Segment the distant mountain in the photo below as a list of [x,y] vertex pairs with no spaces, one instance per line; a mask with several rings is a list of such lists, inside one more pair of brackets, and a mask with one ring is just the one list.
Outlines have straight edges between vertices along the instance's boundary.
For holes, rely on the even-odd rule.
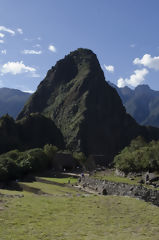
[[31,95],[30,93],[26,93],[16,89],[4,88],[0,88],[0,116],[1,116],[8,113],[8,114],[14,118],[15,118],[22,109],[24,105],[30,96]]
[[150,125],[152,126],[159,127],[159,91],[152,90],[148,85],[140,85],[138,86],[133,90],[127,87],[121,88],[119,88],[115,85],[109,82],[110,85],[114,87],[117,91],[122,100],[123,103],[126,108],[126,111],[133,117],[134,117],[137,122],[142,125]]
[[73,151],[82,151],[87,155],[91,154],[104,155],[106,160],[108,161],[112,160],[114,155],[120,151],[125,146],[129,144],[132,139],[139,135],[144,136],[148,139],[159,137],[159,129],[148,128],[139,126],[133,118],[128,114],[127,114],[120,98],[115,89],[110,86],[105,80],[103,72],[96,56],[90,49],[78,49],[57,62],[56,65],[49,70],[45,78],[38,87],[36,92],[32,95],[26,105],[18,116],[18,120],[32,113],[38,112],[54,121],[55,125],[59,128],[64,138],[67,148]]

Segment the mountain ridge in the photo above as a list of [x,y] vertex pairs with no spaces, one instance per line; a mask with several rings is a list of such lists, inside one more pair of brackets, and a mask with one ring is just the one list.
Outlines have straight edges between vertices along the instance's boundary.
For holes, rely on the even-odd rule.
[[159,91],[152,90],[148,85],[142,84],[144,85],[139,85],[133,90],[127,87],[122,88],[118,88],[116,85],[109,82],[109,84],[115,88],[120,96],[125,107],[127,112],[133,117],[134,117],[137,122],[142,125],[150,125],[155,127],[159,127]]
[[5,88],[0,88],[0,116],[7,114],[7,113],[15,119],[19,113],[22,109],[24,105],[30,96],[32,94],[24,92],[23,92],[17,89],[13,89],[4,87]]

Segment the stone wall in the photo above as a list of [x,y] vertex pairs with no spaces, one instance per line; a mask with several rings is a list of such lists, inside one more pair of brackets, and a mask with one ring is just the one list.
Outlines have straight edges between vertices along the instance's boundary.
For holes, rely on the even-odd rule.
[[84,188],[88,188],[101,194],[106,195],[111,195],[128,196],[138,198],[154,204],[158,206],[159,206],[159,191],[154,189],[149,189],[141,185],[133,185],[125,183],[110,182],[110,181],[105,180],[101,180],[90,177],[85,176],[80,179],[80,185],[84,187]]

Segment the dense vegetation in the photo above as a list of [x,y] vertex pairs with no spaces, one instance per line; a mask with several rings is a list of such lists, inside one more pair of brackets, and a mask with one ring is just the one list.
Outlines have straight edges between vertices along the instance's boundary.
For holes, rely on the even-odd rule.
[[116,155],[114,159],[115,167],[126,173],[131,172],[150,171],[159,171],[159,141],[152,141],[148,143],[146,143],[144,139],[141,137],[137,137],[136,139],[131,141],[131,144],[123,149],[120,154]]
[[52,166],[53,157],[58,149],[55,146],[46,144],[43,148],[36,148],[21,152],[18,150],[13,150],[1,155],[0,156],[0,181],[4,181],[21,178],[22,177],[29,173],[36,173],[40,171],[43,171],[47,169]]
[[[46,144],[43,148],[35,148],[24,151],[20,151],[16,149],[0,155],[0,181],[4,182],[7,181],[18,179],[23,179],[27,174],[35,175],[39,173],[44,173],[44,171],[52,169],[55,169],[59,171],[63,169],[63,165],[72,168],[78,166],[88,169],[89,165],[91,165],[91,164],[87,159],[85,155],[81,152],[77,153],[77,152],[72,153],[66,150],[60,150],[55,146],[50,144]],[[59,156],[64,156],[64,159],[59,159]],[[69,155],[69,160],[67,156],[67,155]]]
[[46,144],[49,144],[56,145],[58,148],[63,149],[64,145],[63,137],[60,131],[55,125],[53,121],[37,113],[32,114],[28,115],[27,116],[18,121],[16,121],[11,117],[7,114],[0,118],[0,154],[5,153],[11,150],[18,149],[21,151],[24,151],[29,149],[42,147]]

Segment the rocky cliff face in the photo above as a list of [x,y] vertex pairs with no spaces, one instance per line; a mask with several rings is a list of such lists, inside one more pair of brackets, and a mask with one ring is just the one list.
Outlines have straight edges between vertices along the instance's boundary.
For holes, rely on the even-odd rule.
[[63,59],[57,62],[57,64],[49,70],[44,80],[40,84],[36,92],[31,96],[29,101],[17,118],[19,119],[31,113],[38,112],[42,113],[45,116],[52,119],[61,131],[64,137],[66,143],[66,147],[72,150],[81,151],[85,152],[87,154],[103,154],[110,158],[128,144],[132,138],[134,138],[142,133],[143,129],[125,111],[120,98],[115,89],[110,86],[105,80],[103,72],[96,56],[91,50],[85,49],[79,49],[73,52],[72,52]]

